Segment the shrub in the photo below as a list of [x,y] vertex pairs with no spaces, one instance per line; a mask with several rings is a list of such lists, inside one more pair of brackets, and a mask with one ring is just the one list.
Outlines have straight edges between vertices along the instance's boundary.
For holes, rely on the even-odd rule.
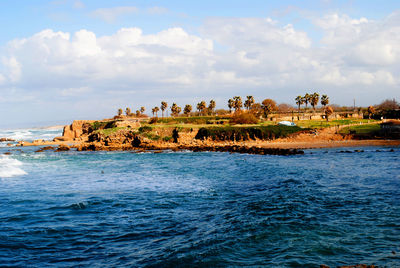
[[157,117],[153,117],[149,120],[149,124],[154,124],[158,122],[158,118]]
[[139,133],[143,133],[152,131],[152,127],[148,126],[143,126],[138,129]]
[[165,136],[164,138],[163,136],[163,141],[166,141],[167,142],[172,140],[172,137],[170,136]]
[[306,130],[296,126],[283,126],[277,125],[275,126],[267,126],[245,127],[216,127],[200,128],[194,139],[198,139],[203,140],[210,138],[216,141],[227,141],[229,140],[234,141],[257,140],[255,139],[266,140],[270,140],[272,139],[286,137],[291,134],[304,130]]
[[256,124],[258,123],[258,119],[251,113],[247,113],[243,112],[244,113],[236,113],[232,118],[230,121],[231,123],[236,124]]
[[115,121],[103,122],[102,122],[97,121],[93,122],[91,126],[93,130],[97,130],[104,129],[113,128],[117,127]]

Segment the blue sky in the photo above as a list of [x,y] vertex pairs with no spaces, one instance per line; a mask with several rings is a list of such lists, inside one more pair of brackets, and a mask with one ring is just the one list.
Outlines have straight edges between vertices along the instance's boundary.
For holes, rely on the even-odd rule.
[[309,91],[315,91],[329,95],[333,103],[351,105],[354,98],[359,105],[375,104],[386,98],[399,98],[400,54],[400,3],[396,1],[263,1],[259,0],[239,1],[103,1],[76,0],[34,1],[4,1],[0,5],[0,127],[40,122],[65,122],[69,120],[112,116],[119,107],[131,107],[132,111],[145,104],[148,112],[162,100],[183,106],[188,103],[193,105],[200,100],[216,99],[218,108],[226,108],[226,100],[234,95],[254,95],[259,102],[268,97],[278,101],[293,104],[294,97]]

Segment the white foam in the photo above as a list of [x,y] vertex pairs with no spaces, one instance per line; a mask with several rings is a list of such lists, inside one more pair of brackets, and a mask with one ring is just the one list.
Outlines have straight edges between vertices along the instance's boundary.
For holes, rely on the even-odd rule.
[[0,130],[0,138],[5,137],[3,138],[8,138],[16,140],[23,140],[30,141],[38,139],[52,140],[54,137],[63,135],[62,134],[62,128],[34,128],[30,129],[20,129],[4,130]]
[[27,174],[24,170],[20,168],[23,164],[23,163],[15,159],[11,158],[8,156],[0,156],[0,178],[8,178]]

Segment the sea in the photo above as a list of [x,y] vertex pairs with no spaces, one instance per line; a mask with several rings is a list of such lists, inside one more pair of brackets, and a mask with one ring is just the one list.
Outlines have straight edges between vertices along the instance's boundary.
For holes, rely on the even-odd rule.
[[[380,147],[336,148],[305,150],[305,154],[289,156],[257,155],[217,152],[166,151],[161,153],[109,152],[35,152],[39,147],[25,147],[7,146],[8,142],[0,144],[0,267],[284,267],[318,267],[323,264],[333,267],[344,265],[367,264],[382,267],[400,267],[400,147]],[[50,139],[61,134],[61,129],[43,129],[0,130],[0,137],[19,139]]]

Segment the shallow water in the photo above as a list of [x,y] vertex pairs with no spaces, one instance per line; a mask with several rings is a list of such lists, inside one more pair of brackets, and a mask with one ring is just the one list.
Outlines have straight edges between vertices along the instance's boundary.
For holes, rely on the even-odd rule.
[[[307,150],[305,155],[289,156],[269,156],[205,152],[197,153],[188,152],[166,153],[95,152],[35,153],[32,147],[0,159],[3,163],[14,161],[14,167],[25,173],[0,178],[0,265],[73,267],[78,265],[94,267],[158,266],[169,267],[186,266],[223,267],[227,266],[316,267],[320,264],[337,265],[364,263],[392,267],[400,267],[400,147],[390,153],[389,148],[350,148],[365,150],[358,153],[345,153],[340,149]],[[0,147],[0,154],[11,149]]]

